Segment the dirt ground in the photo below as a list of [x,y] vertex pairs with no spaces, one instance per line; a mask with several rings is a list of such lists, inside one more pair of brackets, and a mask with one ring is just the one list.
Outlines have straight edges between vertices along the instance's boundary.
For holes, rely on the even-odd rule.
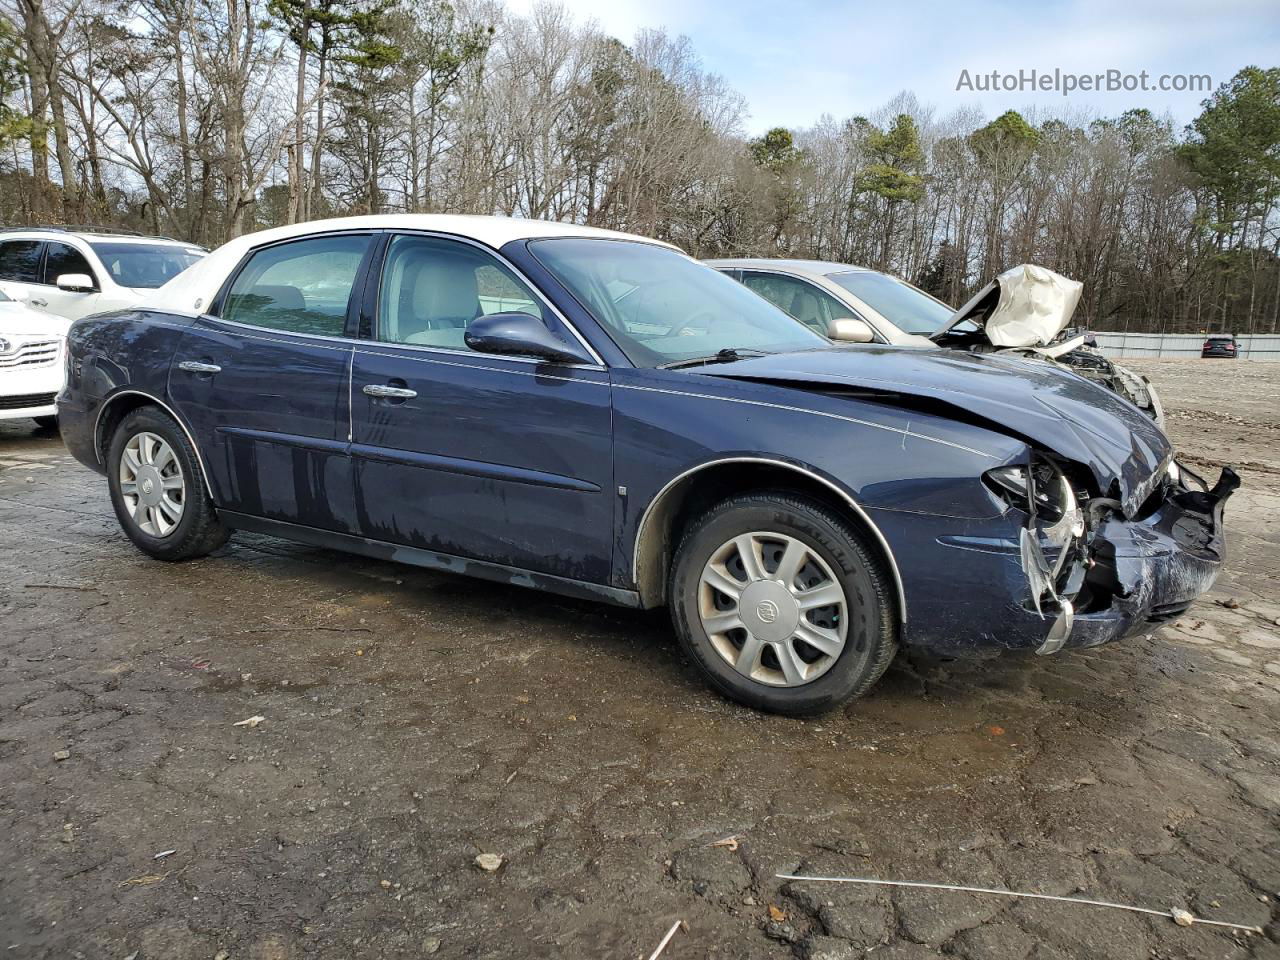
[[[240,534],[213,558],[174,566],[144,559],[117,529],[102,479],[72,462],[56,438],[23,422],[0,426],[0,940],[3,958],[518,958],[646,958],[675,919],[688,921],[662,959],[707,958],[999,958],[1278,958],[1280,950],[1280,363],[1240,361],[1136,361],[1163,389],[1177,447],[1202,472],[1235,462],[1246,484],[1227,509],[1233,554],[1219,586],[1186,617],[1149,637],[1076,654],[957,663],[901,658],[870,696],[820,720],[797,721],[745,711],[712,695],[682,660],[664,619]],[[1267,928],[1261,937],[1102,908],[965,894],[782,881],[785,872],[957,883],[1099,898]],[[475,865],[481,852],[504,858],[494,873]]]

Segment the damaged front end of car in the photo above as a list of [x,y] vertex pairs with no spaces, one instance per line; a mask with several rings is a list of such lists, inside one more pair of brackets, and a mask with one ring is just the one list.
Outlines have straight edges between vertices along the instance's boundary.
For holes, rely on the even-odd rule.
[[940,346],[976,353],[1001,353],[1021,356],[1061,366],[1124,397],[1163,428],[1164,416],[1163,406],[1149,379],[1111,361],[1094,347],[1088,346],[1084,335],[1063,339],[1081,297],[1083,285],[1044,267],[1025,264],[999,274],[953,314],[949,321],[930,338]]
[[1183,614],[1213,583],[1226,556],[1221,526],[1223,506],[1240,482],[1238,475],[1227,466],[1213,487],[1172,459],[1150,479],[1138,510],[1129,516],[1118,499],[1092,495],[1082,473],[1046,454],[1035,452],[1026,464],[1001,467],[987,472],[983,478],[989,489],[1023,519],[1016,550],[1026,582],[1024,609],[1050,624],[1035,652],[1048,655],[1067,647],[1087,647],[1138,633]]
[[898,561],[907,611],[901,634],[904,645],[946,656],[973,656],[1000,649],[1052,651],[1096,645],[1141,632],[1182,613],[1213,584],[1225,558],[1222,507],[1240,481],[1229,467],[1212,488],[1176,461],[1168,438],[1151,419],[1110,391],[1047,364],[1032,364],[1004,355],[884,348],[852,352],[825,350],[748,358],[707,368],[707,379],[773,384],[784,390],[787,409],[806,408],[902,434],[893,464],[867,458],[867,443],[822,445],[818,466],[848,481]]
[[1053,361],[1125,398],[1149,416],[1155,423],[1163,428],[1165,420],[1163,404],[1149,378],[1113,362],[1096,349],[1082,344],[1083,336],[1060,345],[1069,348],[1052,357]]
[[1089,563],[1085,513],[1064,471],[1052,459],[1036,455],[1029,464],[1003,467],[988,472],[983,479],[996,495],[1026,516],[1026,522],[1019,532],[1018,554],[1027,579],[1031,604],[1039,616],[1054,615],[1054,623],[1039,652],[1054,652],[1063,646],[1073,627],[1075,598],[1081,589]]

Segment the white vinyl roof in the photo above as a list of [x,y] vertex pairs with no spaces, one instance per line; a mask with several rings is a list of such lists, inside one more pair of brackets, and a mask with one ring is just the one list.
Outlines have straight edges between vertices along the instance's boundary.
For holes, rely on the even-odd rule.
[[299,237],[353,229],[393,229],[429,231],[460,236],[497,249],[514,240],[556,237],[623,239],[671,246],[652,239],[609,230],[566,223],[491,216],[415,214],[395,214],[338,218],[294,224],[248,234],[227,242],[146,297],[138,304],[139,308],[194,315],[206,310],[227,276],[251,248]]

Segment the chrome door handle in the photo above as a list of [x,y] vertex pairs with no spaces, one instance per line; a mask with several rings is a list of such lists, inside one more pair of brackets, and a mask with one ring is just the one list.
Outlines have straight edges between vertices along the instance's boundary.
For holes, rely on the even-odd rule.
[[36,306],[43,307],[47,307],[48,303],[47,300],[38,298],[30,298],[28,302]]
[[372,397],[409,399],[417,396],[417,392],[411,389],[395,387],[377,384],[370,384],[362,388],[365,394]]
[[215,364],[192,361],[183,361],[178,364],[179,369],[188,372],[206,374],[215,374],[221,372],[221,367]]

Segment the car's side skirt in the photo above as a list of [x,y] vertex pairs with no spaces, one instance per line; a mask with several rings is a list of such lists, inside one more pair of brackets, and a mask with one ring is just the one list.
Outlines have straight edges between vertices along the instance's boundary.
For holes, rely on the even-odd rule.
[[637,608],[641,605],[638,592],[521,569],[491,562],[478,560],[276,520],[229,511],[221,510],[218,517],[229,527],[283,538],[335,550],[513,585],[527,587],[572,597],[600,601],[622,606]]

